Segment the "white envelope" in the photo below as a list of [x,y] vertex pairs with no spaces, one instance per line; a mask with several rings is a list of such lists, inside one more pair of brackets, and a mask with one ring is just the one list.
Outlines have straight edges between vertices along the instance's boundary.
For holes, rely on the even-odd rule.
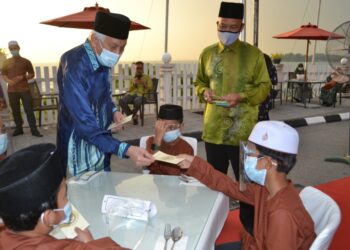
[[121,122],[117,123],[113,123],[106,129],[109,130],[110,130],[114,128],[122,125],[131,121],[132,119],[132,115],[125,117]]

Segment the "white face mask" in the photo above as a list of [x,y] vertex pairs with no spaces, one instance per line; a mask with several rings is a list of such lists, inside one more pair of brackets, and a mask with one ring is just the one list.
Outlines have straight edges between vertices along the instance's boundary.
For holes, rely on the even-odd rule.
[[97,58],[100,63],[104,66],[109,67],[114,67],[118,62],[120,58],[120,55],[116,53],[110,51],[104,48],[103,47],[100,40],[99,41],[100,45],[102,49],[102,51],[100,55],[97,55]]
[[218,37],[221,42],[226,46],[228,46],[232,44],[238,39],[240,32],[228,32],[218,31]]
[[6,152],[8,147],[8,137],[6,133],[2,134],[0,134],[0,154],[2,154]]

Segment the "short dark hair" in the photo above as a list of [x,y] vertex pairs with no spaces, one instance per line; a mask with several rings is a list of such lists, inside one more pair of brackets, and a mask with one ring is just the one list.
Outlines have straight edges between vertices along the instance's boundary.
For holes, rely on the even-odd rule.
[[141,64],[143,67],[144,63],[142,61],[138,61],[134,63],[137,65],[138,64]]
[[264,155],[269,156],[277,161],[278,166],[277,167],[277,171],[280,172],[287,174],[289,173],[292,168],[293,168],[296,162],[296,154],[292,154],[286,153],[281,152],[270,149],[257,144],[255,144],[261,155]]
[[14,215],[0,212],[0,216],[4,222],[5,226],[11,230],[19,232],[22,231],[26,231],[33,230],[36,226],[40,217],[43,212],[49,209],[54,209],[58,208],[57,201],[57,196],[59,188],[58,189],[47,201],[43,202],[40,206],[33,210],[25,213],[21,213],[20,215]]

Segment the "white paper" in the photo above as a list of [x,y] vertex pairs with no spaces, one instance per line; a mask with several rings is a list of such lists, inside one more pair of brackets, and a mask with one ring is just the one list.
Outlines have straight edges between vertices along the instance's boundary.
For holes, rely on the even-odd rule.
[[89,224],[86,220],[72,204],[72,213],[71,222],[68,224],[63,224],[61,225],[50,233],[50,235],[58,239],[62,239],[62,233],[67,238],[72,239],[76,237],[77,235],[75,231],[76,226],[82,230],[86,229],[89,225]]
[[105,195],[102,202],[101,211],[102,213],[106,214],[113,209],[118,208],[124,209],[128,213],[120,213],[119,215],[130,219],[134,219],[138,220],[147,221],[149,217],[153,217],[157,212],[155,205],[149,201],[131,198],[109,195]]
[[132,120],[132,115],[125,117],[123,120],[118,123],[113,123],[106,129],[109,130],[110,130],[117,127],[129,122]]
[[173,164],[177,164],[184,160],[185,159],[176,156],[170,155],[160,151],[158,151],[152,156],[158,161],[167,162]]

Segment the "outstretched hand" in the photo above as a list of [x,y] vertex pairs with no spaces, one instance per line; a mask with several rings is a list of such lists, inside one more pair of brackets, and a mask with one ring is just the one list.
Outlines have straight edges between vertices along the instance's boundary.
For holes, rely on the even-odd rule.
[[146,149],[134,146],[130,146],[126,154],[126,155],[130,157],[137,167],[141,167],[148,166],[154,162],[155,160],[152,154],[149,153]]
[[188,169],[191,165],[193,161],[194,157],[193,155],[182,154],[178,155],[179,158],[183,158],[184,160],[179,163],[178,166],[182,169]]

